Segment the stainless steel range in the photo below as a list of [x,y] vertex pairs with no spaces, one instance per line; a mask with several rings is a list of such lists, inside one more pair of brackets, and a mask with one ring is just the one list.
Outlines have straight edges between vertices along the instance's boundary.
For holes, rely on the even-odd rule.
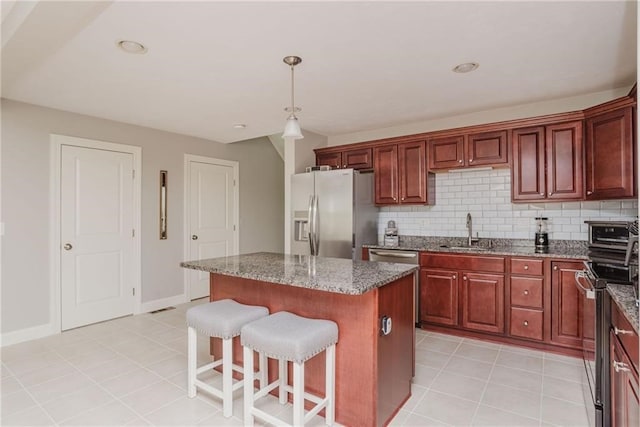
[[[583,355],[586,379],[585,385],[585,398],[593,403],[594,411],[590,413],[590,424],[599,427],[609,427],[611,424],[609,362],[610,299],[606,288],[608,283],[626,284],[637,288],[638,276],[638,220],[632,221],[586,221],[589,226],[589,261],[585,261],[585,270],[576,272],[576,286],[587,296],[583,301],[590,306],[584,310],[595,310],[595,348],[585,343]],[[583,325],[584,328],[593,328],[593,325]]]

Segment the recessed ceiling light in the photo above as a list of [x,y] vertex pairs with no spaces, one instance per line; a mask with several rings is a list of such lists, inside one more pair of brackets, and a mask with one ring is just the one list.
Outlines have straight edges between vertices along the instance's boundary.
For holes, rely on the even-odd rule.
[[128,53],[137,54],[143,54],[147,52],[147,48],[142,44],[138,42],[129,40],[119,40],[115,43],[119,48]]
[[234,124],[233,127],[235,129],[244,129],[246,128],[246,124],[240,123],[236,124]]
[[460,73],[467,73],[476,70],[479,66],[479,64],[474,62],[470,62],[468,63],[463,63],[456,66],[452,69],[453,72]]

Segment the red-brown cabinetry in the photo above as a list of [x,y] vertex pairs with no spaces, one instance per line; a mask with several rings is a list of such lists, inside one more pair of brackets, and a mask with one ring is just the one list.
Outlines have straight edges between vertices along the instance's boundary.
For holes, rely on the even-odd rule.
[[480,166],[499,166],[508,164],[508,134],[506,130],[488,132],[474,133],[464,135],[458,135],[432,138],[428,141],[429,157],[429,169],[433,170]]
[[435,187],[433,174],[426,172],[426,146],[424,140],[420,140],[391,145],[378,146],[373,148],[375,180],[375,204],[380,205],[409,204],[424,204],[433,203]]
[[359,149],[352,149],[340,151],[324,151],[316,153],[316,165],[328,165],[335,169],[353,168],[357,170],[368,169],[372,168],[373,164],[372,155],[372,148],[361,148]]
[[583,198],[583,152],[582,121],[575,121],[565,123],[512,130],[513,155],[512,174],[512,202],[525,202],[535,200],[557,201],[568,200],[579,200]]
[[509,296],[509,335],[514,337],[542,341],[544,337],[544,264],[541,259],[517,258],[512,258],[510,263],[511,269]]
[[[615,329],[610,330],[610,380],[611,414],[611,426],[618,427],[635,426],[640,425],[640,400],[638,366],[637,354],[638,348],[638,334],[629,327],[623,330],[626,334],[620,335],[620,329],[614,324]],[[626,345],[621,337],[625,337],[630,345]],[[635,352],[635,361],[632,353]]]
[[420,295],[420,318],[421,322],[450,326],[456,326],[466,329],[494,333],[502,333],[504,329],[504,258],[448,254],[422,253],[421,258]]
[[586,141],[585,146],[586,168],[586,200],[593,200],[631,198],[636,194],[635,185],[635,145],[633,141],[633,118],[631,105],[611,111],[607,111],[586,117]]
[[579,349],[582,349],[586,341],[593,337],[594,331],[586,325],[595,325],[594,310],[585,310],[589,303],[586,299],[586,295],[577,289],[575,281],[575,272],[584,269],[582,262],[568,261],[552,261],[551,266],[551,333],[550,342],[557,345]]

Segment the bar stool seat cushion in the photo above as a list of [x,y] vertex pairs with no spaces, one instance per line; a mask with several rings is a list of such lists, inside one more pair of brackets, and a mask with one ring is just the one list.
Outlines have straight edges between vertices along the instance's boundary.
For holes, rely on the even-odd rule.
[[241,336],[242,345],[264,354],[271,358],[302,363],[334,344],[338,342],[338,327],[336,323],[329,320],[304,318],[288,312],[282,311],[260,319],[242,327]]
[[246,324],[268,315],[269,311],[266,307],[245,305],[237,302],[231,299],[224,299],[196,306],[187,310],[186,317],[187,325],[193,328],[199,332],[210,337],[215,337],[225,339],[229,339],[239,335],[242,327]]

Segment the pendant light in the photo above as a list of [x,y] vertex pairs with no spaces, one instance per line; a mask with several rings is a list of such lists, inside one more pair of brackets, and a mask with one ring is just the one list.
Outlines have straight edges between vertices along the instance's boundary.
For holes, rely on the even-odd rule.
[[301,129],[296,116],[295,113],[302,110],[294,105],[294,67],[303,61],[299,56],[287,56],[282,59],[286,64],[290,66],[291,72],[291,106],[286,108],[284,110],[291,113],[287,119],[284,131],[282,137],[284,138],[301,139],[305,137],[301,134]]

